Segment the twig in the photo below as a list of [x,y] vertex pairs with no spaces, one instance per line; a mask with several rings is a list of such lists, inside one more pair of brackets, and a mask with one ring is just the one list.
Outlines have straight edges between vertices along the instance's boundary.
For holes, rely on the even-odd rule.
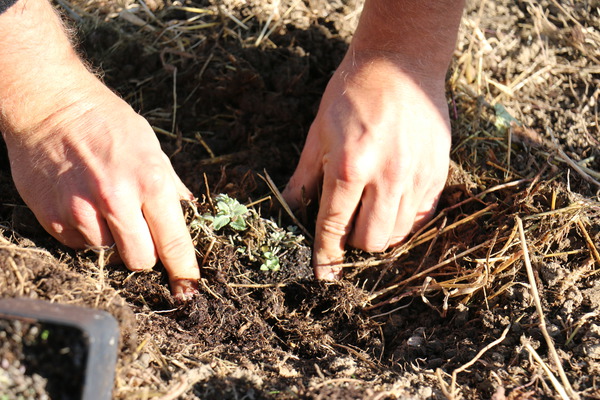
[[185,99],[182,104],[183,105],[187,103],[193,96],[198,89],[199,89],[203,82],[202,81],[202,77],[204,74],[209,64],[212,60],[214,56],[214,47],[213,50],[209,55],[201,68],[199,73],[198,74],[195,78],[195,80],[199,82]]
[[177,119],[177,107],[178,109],[177,100],[177,67],[173,67],[173,85],[172,89],[173,103],[173,107],[171,133],[175,134],[176,123]]
[[596,267],[600,269],[600,255],[589,234],[580,219],[577,219],[576,224],[577,222],[577,224],[581,230],[585,238],[587,244],[594,259],[596,263]]
[[542,367],[553,385],[563,400],[569,400],[569,397],[566,392],[565,389],[554,375],[550,369],[547,365],[531,345],[531,344],[527,342],[523,344],[525,348]]
[[[385,288],[377,292],[370,296],[368,300],[371,301],[376,298],[384,294],[401,286],[405,285],[426,275],[441,267],[446,265],[459,259],[489,244],[491,241],[487,241],[472,248],[466,250],[419,273],[412,275],[408,278],[400,282]],[[374,308],[377,306],[372,306],[369,308]]]
[[83,18],[78,14],[82,12],[78,9],[77,12],[72,8],[73,4],[66,4],[68,3],[62,0],[56,0],[57,3],[66,11],[68,15],[80,25],[83,23]]
[[489,350],[502,342],[506,337],[511,325],[508,325],[504,330],[501,336],[497,339],[487,345],[479,351],[475,357],[468,362],[462,366],[456,369],[452,373],[452,377],[450,387],[448,387],[448,384],[442,379],[439,367],[436,371],[436,374],[440,382],[441,387],[444,394],[447,397],[452,400],[455,399],[456,393],[456,383],[457,375],[467,369],[473,365]]
[[[175,134],[161,128],[154,126],[152,126],[152,130],[153,129],[155,133],[162,134],[171,138],[175,139],[179,139],[177,134]],[[181,141],[189,143],[198,144],[198,140],[185,137],[181,137]]]
[[555,142],[555,138],[552,129],[549,127],[547,127],[547,131],[548,131],[553,141],[546,141],[551,148],[556,151],[562,160],[564,161],[579,174],[582,178],[588,182],[600,187],[600,183],[589,174],[580,166],[567,155]]
[[258,176],[265,181],[277,200],[292,220],[300,229],[309,240],[313,241],[313,236],[308,231],[300,222],[296,217],[283,197],[281,193],[274,183],[269,175],[265,169],[264,171],[265,177],[259,174]]
[[573,390],[562,366],[562,363],[551,338],[547,330],[543,311],[540,298],[535,279],[529,255],[522,222],[521,218],[517,216],[516,218],[518,226],[520,238],[523,250],[523,256],[530,286],[531,293],[534,300],[539,319],[539,327],[543,335],[549,349],[550,355],[554,363],[566,391],[570,398],[575,399],[579,399],[579,395]]

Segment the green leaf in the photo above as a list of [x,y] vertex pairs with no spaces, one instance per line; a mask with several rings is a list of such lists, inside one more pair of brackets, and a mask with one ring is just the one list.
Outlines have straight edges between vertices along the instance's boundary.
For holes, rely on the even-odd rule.
[[230,213],[230,209],[229,204],[225,201],[218,201],[216,207],[218,210],[218,214],[221,213],[228,214]]
[[280,267],[279,258],[271,252],[270,251],[266,251],[264,252],[263,253],[263,263],[260,268],[260,270],[265,271],[271,271],[275,272],[280,270]]
[[498,131],[503,133],[510,128],[512,122],[519,126],[522,124],[515,118],[513,118],[503,105],[499,103],[497,103],[493,106],[496,114],[496,118],[495,125]]
[[216,231],[222,228],[227,225],[230,221],[231,220],[229,216],[225,215],[218,215],[214,218],[213,223],[213,227]]
[[238,217],[230,222],[229,225],[232,228],[239,231],[243,231],[243,230],[247,229],[247,225],[244,219],[240,217]]
[[233,205],[232,210],[232,214],[237,216],[241,216],[246,214],[248,211],[247,207],[242,204],[238,203],[238,204]]

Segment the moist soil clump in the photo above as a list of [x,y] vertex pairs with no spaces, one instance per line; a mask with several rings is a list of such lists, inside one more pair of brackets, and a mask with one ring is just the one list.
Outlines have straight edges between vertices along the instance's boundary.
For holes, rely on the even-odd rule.
[[[75,252],[61,246],[41,229],[14,189],[4,148],[0,154],[0,297],[28,297],[97,308],[110,312],[120,322],[121,338],[113,398],[337,399],[552,399],[575,393],[583,399],[600,398],[600,258],[599,147],[598,102],[600,82],[600,18],[597,2],[515,1],[471,2],[466,9],[446,89],[453,131],[452,166],[434,219],[397,248],[376,255],[349,249],[341,282],[316,282],[310,264],[316,205],[311,203],[292,220],[283,209],[270,185],[281,189],[292,174],[325,85],[345,53],[360,12],[361,1],[268,1],[125,2],[77,0],[56,5],[78,32],[78,47],[106,82],[151,123],[175,169],[198,200],[181,203],[202,269],[199,294],[182,303],[171,296],[165,271],[159,264],[149,272],[134,272],[106,263],[110,248]],[[39,337],[47,328],[2,320],[2,368],[0,392],[11,398],[69,398],[55,392],[55,378],[31,367],[64,345]],[[224,219],[220,201],[237,211]],[[70,361],[53,357],[57,370]]]

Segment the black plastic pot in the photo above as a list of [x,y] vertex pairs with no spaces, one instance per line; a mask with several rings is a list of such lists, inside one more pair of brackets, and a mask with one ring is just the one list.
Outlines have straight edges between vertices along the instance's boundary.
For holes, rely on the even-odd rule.
[[81,400],[111,400],[114,381],[115,368],[119,338],[119,329],[117,321],[108,312],[77,306],[52,303],[46,301],[24,298],[6,298],[0,300],[0,319],[16,319],[24,322],[48,324],[76,329],[86,346],[84,378],[81,393]]

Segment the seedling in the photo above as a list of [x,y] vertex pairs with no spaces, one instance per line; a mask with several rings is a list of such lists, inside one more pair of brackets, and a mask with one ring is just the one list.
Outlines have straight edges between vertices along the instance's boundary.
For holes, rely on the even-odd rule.
[[271,271],[275,272],[280,270],[280,266],[279,259],[273,252],[269,251],[264,251],[262,255],[263,262],[260,267],[261,272],[262,271]]
[[235,230],[242,231],[247,229],[247,224],[244,217],[249,213],[247,207],[225,194],[220,194],[215,198],[216,202],[216,207],[217,211],[215,215],[206,214],[202,216],[203,219],[212,223],[214,230],[219,230],[224,227],[228,226]]
[[[218,194],[214,200],[214,213],[207,213],[201,214],[194,208],[194,218],[189,225],[192,231],[201,231],[207,237],[211,238],[211,243],[227,243],[236,249],[236,251],[244,256],[253,264],[261,263],[259,269],[266,272],[277,272],[281,269],[280,259],[288,250],[297,246],[304,240],[303,236],[298,234],[296,227],[281,228],[272,220],[261,218],[255,210],[247,207],[225,194]],[[230,228],[229,232],[224,228]]]
[[496,114],[496,118],[495,125],[497,130],[502,133],[506,132],[510,128],[511,124],[515,124],[521,127],[521,123],[509,113],[503,105],[499,103],[494,104],[494,109]]

